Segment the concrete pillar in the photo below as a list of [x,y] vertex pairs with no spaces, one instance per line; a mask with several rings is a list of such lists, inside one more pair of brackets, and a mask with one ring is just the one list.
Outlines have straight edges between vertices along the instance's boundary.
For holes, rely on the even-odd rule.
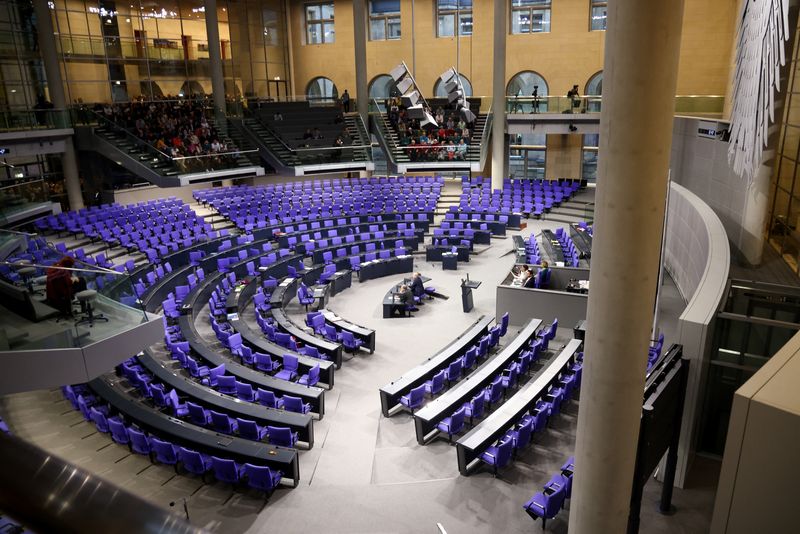
[[[50,101],[56,109],[61,110],[67,109],[69,103],[66,98],[55,42],[54,31],[50,11],[47,0],[34,0],[34,7],[36,15],[38,28],[37,32],[39,48],[41,52],[46,75]],[[71,137],[67,138],[65,144],[65,150],[62,160],[62,167],[70,209],[77,210],[84,208],[83,197],[79,177],[75,151]]]
[[580,396],[576,450],[576,470],[570,508],[570,534],[625,533],[628,518],[642,403],[649,338],[659,271],[659,257],[668,172],[684,0],[670,0],[655,3],[632,0],[617,0],[609,3],[605,50],[603,113],[601,117],[595,228],[588,308],[588,325],[585,365]]
[[503,189],[503,180],[506,175],[506,163],[507,155],[505,145],[506,117],[506,100],[505,96],[506,76],[505,60],[506,56],[507,12],[507,0],[494,0],[494,50],[492,103],[493,111],[491,165],[492,189]]
[[203,0],[205,18],[207,34],[213,98],[213,102],[215,110],[215,114],[225,115],[226,108],[224,78],[221,55],[218,23],[217,4],[216,0]]
[[356,84],[356,90],[355,94],[356,102],[356,108],[367,126],[368,124],[369,103],[368,92],[366,48],[367,44],[367,34],[366,36],[367,22],[365,0],[353,0],[353,12],[355,64]]

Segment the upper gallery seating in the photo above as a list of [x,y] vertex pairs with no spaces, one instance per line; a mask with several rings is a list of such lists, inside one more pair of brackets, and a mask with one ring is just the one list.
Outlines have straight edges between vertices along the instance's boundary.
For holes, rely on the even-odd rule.
[[445,98],[430,99],[428,102],[438,126],[429,125],[421,126],[419,120],[409,118],[400,98],[390,98],[385,101],[386,111],[383,115],[388,137],[387,143],[393,153],[395,162],[453,161],[475,161],[479,160],[483,129],[486,119],[486,114],[480,114],[481,99],[469,97],[470,109],[476,116],[476,120],[471,123],[465,123]]
[[206,170],[253,165],[238,151],[246,147],[239,146],[229,137],[228,133],[216,125],[214,119],[209,116],[210,105],[206,100],[179,100],[149,101],[93,105],[93,113],[102,126],[96,133],[105,137],[130,153],[139,151],[134,144],[126,144],[127,140],[119,138],[118,132],[104,126],[116,125],[170,158],[179,172],[201,172]]
[[[317,105],[313,106],[308,102],[260,103],[249,108],[251,117],[245,120],[245,125],[264,142],[269,150],[287,166],[294,166],[332,162],[367,161],[371,158],[369,151],[370,140],[359,116],[355,114],[343,114],[338,107]],[[330,150],[337,147],[342,150]]]
[[377,214],[434,211],[443,185],[442,177],[402,177],[394,179],[382,177],[373,179],[362,178],[319,180],[260,186],[236,186],[203,190],[196,190],[193,194],[195,199],[216,209],[219,213],[233,221],[241,229],[246,229],[248,225],[261,228],[289,220],[296,221],[348,214]]

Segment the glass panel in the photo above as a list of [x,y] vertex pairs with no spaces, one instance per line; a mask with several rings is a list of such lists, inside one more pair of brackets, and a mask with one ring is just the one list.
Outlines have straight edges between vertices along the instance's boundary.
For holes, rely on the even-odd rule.
[[328,3],[330,4],[326,4],[322,5],[322,11],[321,11],[323,20],[324,19],[334,19],[334,4],[332,3]]
[[313,44],[318,44],[322,43],[321,24],[308,24],[308,43]]
[[582,178],[590,182],[596,182],[597,176],[597,151],[591,150],[584,150],[583,155]]
[[438,20],[438,37],[450,37],[454,36],[455,15],[439,15]]
[[370,13],[375,14],[400,13],[400,0],[370,0]]
[[388,39],[401,39],[401,22],[399,17],[397,18],[392,18],[388,19]]
[[376,20],[370,20],[370,40],[386,40],[386,34],[385,32],[386,28],[385,19],[381,18]]
[[516,74],[509,83],[507,90],[507,96],[531,96],[535,87],[538,87],[538,96],[544,96],[548,94],[548,89],[546,81],[539,75],[533,72],[527,71]]
[[606,30],[607,18],[607,6],[601,6],[592,8],[591,23],[591,30],[595,31],[602,30]]
[[333,23],[325,23],[323,28],[324,34],[323,42],[328,43],[335,43],[335,32]]
[[780,163],[779,178],[778,182],[779,186],[787,191],[792,191],[792,186],[794,178],[795,168],[795,163],[787,158],[781,158]]
[[550,0],[512,0],[512,7],[531,6],[542,5],[546,5],[550,4]]
[[550,9],[543,10],[532,10],[532,17],[531,32],[550,32]]
[[530,30],[530,22],[529,11],[514,11],[512,14],[512,34],[517,34],[528,33]]
[[317,5],[307,5],[306,8],[306,16],[307,20],[317,20],[321,18],[321,6]]
[[473,18],[471,13],[469,14],[460,14],[460,35],[471,35],[473,26]]

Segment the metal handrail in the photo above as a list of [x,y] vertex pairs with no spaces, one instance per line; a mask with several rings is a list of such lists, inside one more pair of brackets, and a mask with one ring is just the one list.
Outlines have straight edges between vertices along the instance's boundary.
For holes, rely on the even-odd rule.
[[26,441],[0,432],[0,455],[5,461],[0,473],[0,509],[36,532],[114,532],[120,534],[131,534],[145,532],[167,532],[175,534],[202,534],[206,531],[120,487],[111,483],[80,467],[70,463]]
[[145,147],[148,151],[155,152],[165,159],[172,160],[173,158],[147,142],[136,136],[127,129],[113,121],[108,119],[93,109],[86,108],[82,108],[81,111],[88,112],[96,117],[102,125],[112,128],[116,131],[121,131],[130,140],[140,146]]
[[25,182],[17,183],[12,185],[4,186],[0,186],[0,191],[4,191],[2,190],[17,188],[25,186],[32,184],[41,183],[45,182],[44,181],[43,179],[37,179],[35,180],[30,180]]

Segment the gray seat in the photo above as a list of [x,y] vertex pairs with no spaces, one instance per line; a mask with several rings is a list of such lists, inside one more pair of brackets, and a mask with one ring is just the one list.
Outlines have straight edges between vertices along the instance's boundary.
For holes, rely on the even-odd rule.
[[76,327],[78,325],[88,323],[90,327],[97,321],[103,321],[108,322],[109,319],[102,314],[94,314],[92,304],[97,298],[97,291],[92,289],[87,289],[82,291],[75,293],[75,297],[81,304],[85,311],[81,318],[75,322]]

